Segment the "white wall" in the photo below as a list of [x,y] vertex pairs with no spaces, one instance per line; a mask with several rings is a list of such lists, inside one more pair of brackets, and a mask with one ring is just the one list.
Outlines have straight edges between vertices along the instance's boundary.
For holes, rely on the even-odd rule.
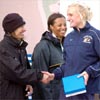
[[9,13],[18,13],[23,17],[26,22],[25,28],[26,28],[25,36],[25,40],[28,42],[28,46],[27,49],[28,53],[32,53],[32,52],[34,48],[34,47],[39,40],[40,40],[42,32],[44,31],[44,29],[40,15],[39,9],[38,6],[38,1],[36,0],[0,0],[0,39],[1,41],[4,35],[4,32],[2,26],[2,21],[5,15],[7,15]]

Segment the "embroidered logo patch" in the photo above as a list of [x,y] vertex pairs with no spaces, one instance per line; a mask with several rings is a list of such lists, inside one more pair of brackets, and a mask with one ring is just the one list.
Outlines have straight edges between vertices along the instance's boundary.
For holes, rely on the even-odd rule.
[[85,43],[91,43],[92,37],[92,36],[87,35],[82,38],[84,38],[83,41]]

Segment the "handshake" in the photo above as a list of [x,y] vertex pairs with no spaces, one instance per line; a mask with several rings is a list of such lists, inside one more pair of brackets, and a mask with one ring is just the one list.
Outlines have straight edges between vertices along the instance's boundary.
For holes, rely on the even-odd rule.
[[41,81],[42,83],[47,84],[52,80],[54,80],[55,75],[53,74],[55,73],[50,73],[46,71],[41,71],[43,75],[43,77]]
[[[45,84],[47,84],[52,80],[54,79],[55,75],[52,73],[50,73],[46,71],[41,71],[41,72],[43,75],[42,79],[40,81]],[[26,85],[26,87],[25,91],[27,91],[26,97],[27,96],[31,96],[29,95],[33,94],[33,87],[30,85]]]

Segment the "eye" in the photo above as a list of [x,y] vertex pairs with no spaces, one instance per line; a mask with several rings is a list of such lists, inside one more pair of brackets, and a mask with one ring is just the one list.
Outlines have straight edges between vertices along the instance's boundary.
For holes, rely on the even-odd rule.
[[68,16],[69,17],[70,17],[74,15],[70,13],[66,15]]
[[61,27],[62,25],[63,24],[59,24],[58,27]]

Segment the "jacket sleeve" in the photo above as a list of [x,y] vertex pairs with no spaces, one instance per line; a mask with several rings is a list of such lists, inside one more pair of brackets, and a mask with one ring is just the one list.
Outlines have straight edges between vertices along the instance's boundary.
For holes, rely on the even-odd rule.
[[[49,70],[50,58],[50,53],[48,45],[46,41],[42,41],[38,44],[37,44],[32,55],[32,68],[36,70],[37,71],[49,71],[48,68]],[[52,96],[50,92],[50,84],[47,84],[39,83],[40,85],[39,89],[42,88],[42,92],[41,92],[45,99],[48,100],[48,99],[53,100],[51,99],[52,97]]]
[[[95,35],[94,39],[94,43],[93,46],[95,51],[97,55],[98,61],[92,65],[89,66],[86,70],[86,71],[90,76],[95,78],[96,77],[100,76],[100,31],[96,32],[94,30],[94,35]],[[98,34],[97,35],[97,33],[98,33]]]
[[64,73],[62,69],[62,68],[64,64],[60,67],[56,68],[53,72],[55,75],[55,79],[59,80],[60,79],[65,75],[63,75]]
[[29,84],[34,84],[34,82],[38,80],[38,78],[36,72],[33,71],[33,70],[25,68],[25,67],[21,65],[18,59],[11,56],[6,52],[2,52],[4,53],[0,53],[0,70],[1,68],[0,73],[2,73],[3,77],[8,80],[14,82],[24,85]]

